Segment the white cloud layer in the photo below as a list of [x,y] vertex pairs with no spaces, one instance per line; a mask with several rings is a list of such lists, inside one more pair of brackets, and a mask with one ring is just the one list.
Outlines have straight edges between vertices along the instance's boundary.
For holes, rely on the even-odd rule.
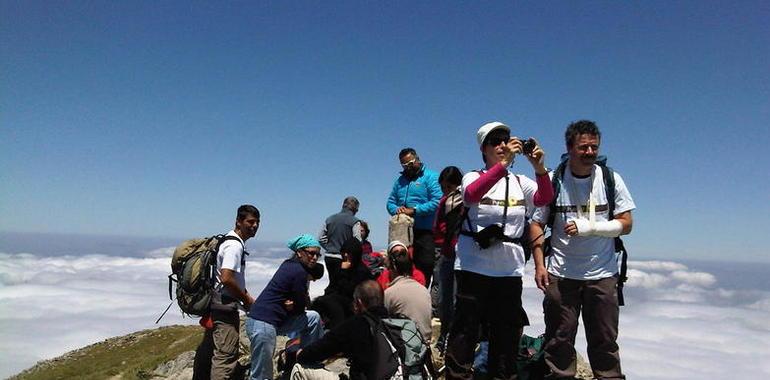
[[[32,365],[35,361],[56,356],[68,351],[106,338],[156,326],[154,321],[168,304],[167,279],[171,248],[151,250],[143,257],[120,257],[99,255],[46,257],[26,254],[0,254],[0,344],[0,377],[6,377]],[[695,271],[679,263],[660,261],[631,261],[626,294],[627,305],[621,309],[620,345],[624,371],[631,379],[662,379],[723,378],[762,379],[770,377],[770,362],[756,359],[770,357],[770,327],[767,322],[770,309],[770,289],[738,290],[720,288],[718,274]],[[247,268],[247,285],[253,294],[261,290],[282,260],[280,256],[287,250],[275,248],[251,255]],[[526,274],[523,301],[532,325],[524,331],[532,336],[543,332],[542,309],[542,294],[534,285],[531,266]],[[183,318],[175,304],[160,324],[196,324],[197,319]],[[323,280],[310,286],[314,295],[320,294],[327,283]],[[578,349],[585,358],[585,335],[581,331],[578,336]]]

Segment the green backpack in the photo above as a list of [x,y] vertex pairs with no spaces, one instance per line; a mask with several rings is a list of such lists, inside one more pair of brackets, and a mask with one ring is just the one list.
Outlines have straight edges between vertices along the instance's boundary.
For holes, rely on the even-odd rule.
[[210,310],[210,306],[214,291],[217,256],[220,245],[224,242],[230,240],[241,241],[236,237],[221,234],[206,238],[191,239],[183,242],[175,249],[171,262],[172,274],[169,275],[169,296],[173,301],[172,290],[172,283],[177,282],[175,294],[177,302],[182,312],[189,315],[202,316],[208,314]]
[[518,379],[522,380],[543,379],[546,372],[546,368],[543,349],[545,343],[543,334],[537,337],[533,337],[523,334],[520,340],[517,354],[516,367],[517,367]]

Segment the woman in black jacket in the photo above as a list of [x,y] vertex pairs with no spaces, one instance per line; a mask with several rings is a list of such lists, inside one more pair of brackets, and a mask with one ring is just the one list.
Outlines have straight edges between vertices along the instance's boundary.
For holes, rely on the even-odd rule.
[[362,246],[360,241],[353,237],[344,242],[340,250],[343,259],[338,275],[331,280],[323,295],[314,300],[312,308],[320,314],[327,330],[333,329],[343,321],[353,315],[352,305],[353,299],[353,293],[356,286],[364,281],[373,279],[372,274],[362,261]]

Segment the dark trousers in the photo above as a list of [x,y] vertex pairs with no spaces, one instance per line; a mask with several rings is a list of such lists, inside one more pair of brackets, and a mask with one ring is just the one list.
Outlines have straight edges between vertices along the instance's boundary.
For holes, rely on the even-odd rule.
[[489,347],[488,374],[495,379],[516,379],[516,352],[523,325],[528,325],[528,319],[521,305],[522,283],[521,277],[492,277],[465,271],[455,271],[457,288],[456,307],[446,357],[446,379],[473,379],[472,367],[475,347],[479,340],[479,334],[482,323],[487,323],[489,330]]
[[320,315],[324,323],[324,329],[328,331],[333,329],[339,325],[342,322],[353,315],[352,306],[352,300],[338,294],[328,294],[316,298],[311,305],[311,309],[317,311]]
[[448,334],[453,320],[455,297],[456,292],[454,268],[455,258],[449,258],[443,255],[438,258],[436,265],[436,269],[434,276],[434,282],[438,291],[436,303],[436,309],[441,322],[441,331],[440,336],[445,338]]
[[342,259],[338,258],[325,256],[324,258],[325,268],[328,274],[330,283],[334,278],[336,278],[341,268]]
[[426,282],[424,285],[430,289],[430,284],[434,269],[435,253],[435,246],[433,238],[433,234],[431,230],[414,229],[413,258],[414,266],[424,274]]
[[581,312],[587,340],[587,354],[595,379],[626,379],[621,371],[619,349],[617,343],[619,311],[617,295],[617,277],[611,277],[598,280],[573,280],[549,275],[549,285],[546,290],[543,304],[546,328],[545,361],[551,373],[549,378],[572,378],[576,373],[576,352],[574,347],[578,326],[578,318]]

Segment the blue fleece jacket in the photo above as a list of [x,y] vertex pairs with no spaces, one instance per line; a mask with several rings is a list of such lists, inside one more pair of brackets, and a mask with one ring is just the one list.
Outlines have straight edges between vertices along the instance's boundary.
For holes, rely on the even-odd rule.
[[439,201],[442,196],[442,192],[438,180],[438,174],[435,172],[426,168],[424,164],[417,178],[410,180],[402,174],[396,179],[387,202],[387,209],[390,215],[395,215],[398,207],[403,206],[415,208],[415,229],[432,230],[435,213]]

